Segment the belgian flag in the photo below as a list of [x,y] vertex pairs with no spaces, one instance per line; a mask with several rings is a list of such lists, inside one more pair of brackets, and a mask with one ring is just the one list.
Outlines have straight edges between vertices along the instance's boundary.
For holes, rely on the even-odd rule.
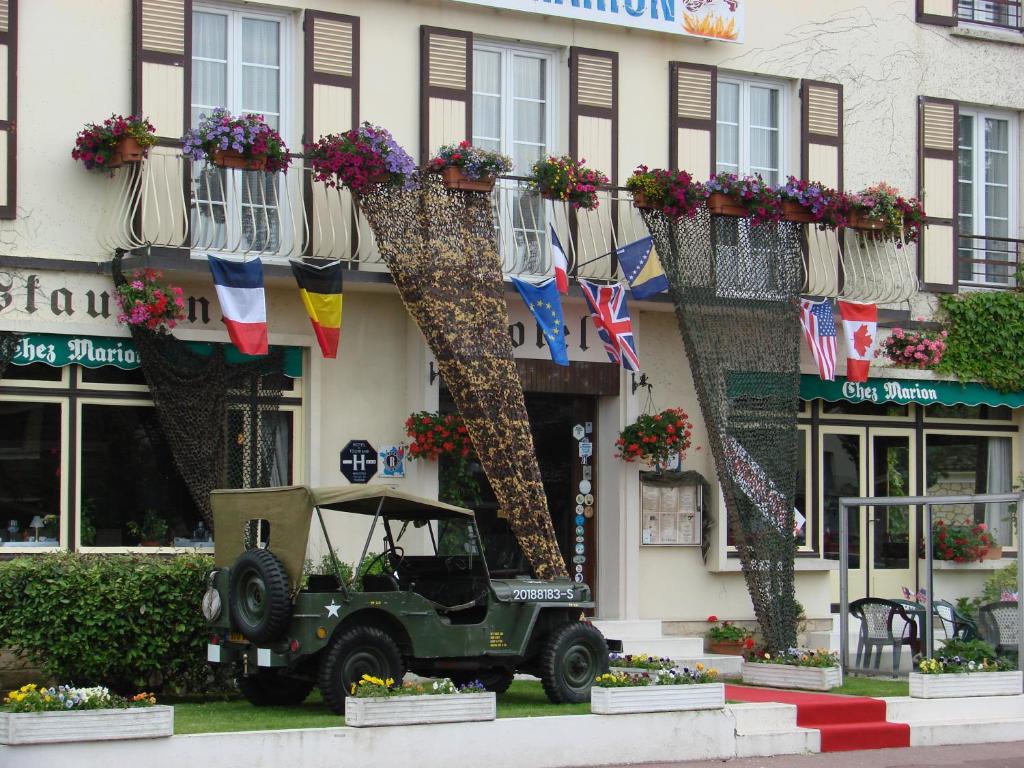
[[336,358],[340,335],[343,296],[342,265],[340,261],[314,259],[301,262],[291,261],[291,267],[299,287],[302,300],[310,319],[324,358]]

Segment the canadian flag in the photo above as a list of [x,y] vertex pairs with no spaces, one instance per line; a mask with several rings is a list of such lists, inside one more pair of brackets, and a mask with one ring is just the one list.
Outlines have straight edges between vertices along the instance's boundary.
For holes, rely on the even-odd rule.
[[844,327],[847,352],[846,379],[851,382],[864,382],[868,379],[870,363],[875,357],[877,329],[877,305],[848,302],[840,300],[838,304]]

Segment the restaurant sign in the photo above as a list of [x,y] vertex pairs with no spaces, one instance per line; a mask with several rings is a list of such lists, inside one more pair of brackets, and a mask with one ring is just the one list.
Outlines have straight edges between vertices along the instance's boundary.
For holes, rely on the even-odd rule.
[[746,0],[455,0],[460,2],[584,21],[612,24],[620,26],[694,37],[743,43]]
[[800,398],[806,400],[821,399],[832,402],[843,401],[858,403],[932,404],[951,405],[962,404],[972,406],[978,405],[1024,407],[1024,392],[1005,393],[976,382],[966,382],[908,379],[884,379],[872,378],[865,382],[850,382],[841,377],[834,381],[824,381],[815,375],[801,375]]

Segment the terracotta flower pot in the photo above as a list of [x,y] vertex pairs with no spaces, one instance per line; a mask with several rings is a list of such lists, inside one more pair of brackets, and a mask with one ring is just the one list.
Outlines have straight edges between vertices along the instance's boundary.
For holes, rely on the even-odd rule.
[[734,655],[745,656],[745,650],[743,641],[716,640],[709,640],[709,652],[713,654],[724,655]]
[[885,225],[883,221],[869,218],[866,212],[857,210],[851,212],[848,221],[847,226],[853,229],[865,231],[880,231],[884,229]]
[[214,153],[213,161],[216,166],[224,168],[259,171],[266,168],[268,158],[265,154],[247,157],[241,153],[234,150],[224,150],[216,149]]
[[716,215],[736,217],[748,217],[749,213],[746,208],[739,204],[738,200],[734,197],[724,193],[716,192],[709,195],[707,202],[708,210],[712,215]]
[[112,168],[120,167],[126,164],[141,162],[145,155],[145,150],[134,136],[124,136],[116,144],[107,167]]
[[782,201],[783,220],[796,223],[814,223],[815,219],[812,213],[806,208],[797,202],[789,200]]
[[453,166],[446,166],[441,171],[444,182],[447,188],[465,191],[485,192],[489,192],[493,189],[497,177],[489,176],[474,180],[467,177],[461,168]]
[[653,203],[643,191],[637,191],[632,193],[633,201],[633,206],[638,209],[656,209],[660,207]]
[[984,559],[989,560],[997,560],[1002,558],[1003,550],[1001,545],[996,545],[989,548],[986,554]]

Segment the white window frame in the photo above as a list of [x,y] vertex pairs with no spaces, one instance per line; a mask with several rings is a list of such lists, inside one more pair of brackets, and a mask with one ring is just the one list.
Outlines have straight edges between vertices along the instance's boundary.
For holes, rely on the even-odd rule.
[[[974,122],[972,154],[973,178],[969,180],[972,186],[973,196],[972,219],[975,231],[959,233],[967,236],[984,237],[988,235],[987,224],[985,165],[985,155],[986,151],[984,125],[985,119],[1004,120],[1008,122],[1008,157],[1007,164],[1008,208],[1007,233],[1005,237],[1013,239],[1019,236],[1018,224],[1019,186],[1018,148],[1020,139],[1017,115],[1013,112],[960,106],[959,117],[971,117]],[[972,264],[972,278],[961,282],[998,288],[1009,288],[1014,286],[1013,274],[1015,270],[1011,261],[1006,282],[987,280],[986,264]],[[961,184],[959,157],[957,163],[957,185]],[[957,209],[957,220],[959,224],[960,213]],[[958,139],[958,154],[961,149]],[[979,232],[979,221],[983,226]],[[974,253],[985,253],[985,251],[974,251]]]
[[[196,3],[192,9],[193,15],[201,12],[227,17],[226,34],[227,58],[226,87],[227,103],[222,105],[202,105],[201,111],[206,112],[220,106],[227,108],[235,116],[247,111],[242,107],[242,92],[241,31],[244,18],[279,23],[278,131],[289,148],[294,151],[300,139],[297,126],[298,110],[294,110],[294,80],[292,68],[294,26],[293,15],[285,11],[257,10],[241,5],[210,3]],[[286,263],[293,244],[292,207],[284,198],[289,194],[287,187],[289,183],[287,175],[278,175],[278,252],[260,252],[260,258],[268,263]],[[228,176],[225,192],[226,207],[236,211],[242,204],[233,198],[240,195],[241,188],[233,184]],[[227,216],[226,243],[240,242],[238,214]],[[231,249],[225,251],[212,248],[201,248],[192,253],[192,258],[205,259],[206,253],[212,251],[221,256],[242,255]],[[188,83],[191,108],[192,103],[192,84]]]
[[[790,84],[786,81],[774,78],[750,77],[720,73],[717,79],[719,85],[728,84],[739,86],[739,99],[738,122],[739,145],[737,174],[741,176],[750,174],[750,135],[749,94],[752,87],[772,88],[779,93],[778,138],[778,183],[784,183],[789,174],[789,145],[791,127],[789,114],[790,94]],[[718,95],[716,90],[716,108],[715,121],[716,143],[719,120],[717,110]],[[716,156],[714,163],[715,171],[717,174],[718,161]]]

